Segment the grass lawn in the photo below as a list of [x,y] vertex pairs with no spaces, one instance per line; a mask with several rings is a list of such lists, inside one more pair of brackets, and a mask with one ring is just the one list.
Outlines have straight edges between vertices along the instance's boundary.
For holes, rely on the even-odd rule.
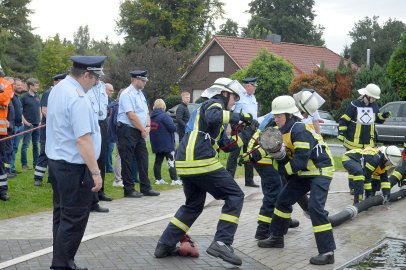
[[[0,219],[3,219],[20,216],[52,209],[52,189],[50,184],[46,183],[47,175],[45,175],[43,186],[39,187],[34,186],[34,170],[28,170],[21,173],[14,178],[8,180],[10,200],[6,202],[0,201]],[[107,173],[105,181],[105,193],[115,199],[124,197],[122,188],[112,187],[113,177],[113,173]],[[147,144],[149,151],[149,174],[153,188],[158,191],[168,190],[181,187],[177,186],[163,185],[154,185],[155,180],[153,176],[153,164],[156,156],[151,153],[149,142]],[[166,162],[164,162],[162,168],[162,176],[166,181],[170,180]],[[220,152],[220,157],[221,163],[225,166],[228,157],[228,153]],[[244,173],[243,167],[237,167],[236,178],[243,177]],[[17,155],[16,164],[17,170],[21,172],[20,154],[20,150]],[[343,168],[339,157],[335,157],[336,169],[339,170]],[[31,167],[32,161],[32,152],[31,147],[27,153],[28,163]],[[135,188],[139,190],[138,183]]]

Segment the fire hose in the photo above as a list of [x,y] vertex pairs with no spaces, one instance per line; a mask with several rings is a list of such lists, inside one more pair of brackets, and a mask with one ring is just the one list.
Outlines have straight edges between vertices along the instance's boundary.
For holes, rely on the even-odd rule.
[[24,131],[10,136],[5,137],[0,139],[0,143],[2,141],[5,141],[21,135],[27,133],[28,133],[34,130],[42,128],[46,126],[46,124],[42,124],[44,125],[40,125],[34,128],[27,130]]

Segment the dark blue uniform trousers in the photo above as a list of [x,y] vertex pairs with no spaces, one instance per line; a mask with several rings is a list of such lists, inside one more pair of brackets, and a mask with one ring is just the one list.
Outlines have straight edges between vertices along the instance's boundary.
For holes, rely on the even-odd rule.
[[[286,185],[283,188],[278,198],[275,208],[284,213],[292,213],[292,206],[297,200],[310,191],[310,195],[309,199],[308,208],[313,227],[331,223],[328,219],[328,213],[324,209],[327,198],[329,185],[330,187],[331,178],[320,176],[313,177],[296,177],[290,181],[288,180]],[[332,229],[319,232],[314,232],[319,253],[324,253],[332,251],[336,249],[333,233]],[[289,226],[289,218],[283,218],[275,214],[274,215],[271,224],[271,230],[273,235],[278,236],[282,236],[286,234]]]
[[42,181],[46,171],[46,169],[48,165],[48,158],[45,152],[46,138],[46,127],[43,127],[40,131],[40,152],[36,165],[35,164],[34,180]]
[[[356,176],[364,176],[364,171],[360,163],[350,159],[344,162],[343,163],[344,168],[348,171],[349,175]],[[363,195],[364,193],[364,182],[366,181],[358,180],[353,180],[353,183],[354,195]]]
[[259,213],[260,216],[258,220],[258,224],[256,234],[259,234],[269,236],[270,232],[270,221],[266,221],[267,218],[271,219],[273,215],[275,205],[279,194],[282,189],[282,183],[280,175],[272,165],[265,165],[255,164],[254,166],[259,175],[261,179],[261,185],[263,194],[263,198],[261,207]]
[[[183,177],[181,177],[186,198],[185,204],[181,206],[174,217],[190,228],[198,217],[202,213],[206,197],[206,192],[210,193],[215,199],[225,201],[224,205],[222,208],[222,214],[228,215],[239,218],[242,209],[244,198],[244,194],[238,185],[228,172],[223,168],[209,173]],[[220,219],[217,225],[217,230],[214,239],[216,241],[220,241],[228,245],[233,243],[238,224]],[[187,231],[181,229],[170,222],[160,238],[160,242],[170,246],[175,245],[179,242]]]
[[140,193],[146,193],[152,189],[148,175],[148,153],[145,140],[141,135],[141,132],[137,129],[131,127],[120,123],[117,128],[118,142],[118,150],[121,158],[122,172],[122,176],[124,187],[124,194],[130,193],[134,191],[134,180],[132,174],[132,165],[134,158],[136,159],[140,182]]
[[85,231],[89,216],[93,193],[90,189],[95,185],[90,172],[85,164],[74,164],[59,160],[53,160],[49,159],[49,177],[53,190],[53,257],[51,269],[75,269],[74,264],[74,258],[79,247],[80,243]]

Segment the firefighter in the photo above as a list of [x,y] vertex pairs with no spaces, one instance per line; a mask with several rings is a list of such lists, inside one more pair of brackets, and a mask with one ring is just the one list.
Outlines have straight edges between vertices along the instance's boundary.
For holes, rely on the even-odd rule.
[[383,146],[379,148],[375,148],[355,149],[348,151],[343,155],[342,160],[343,165],[349,174],[349,178],[352,178],[354,182],[354,204],[363,200],[365,190],[365,197],[367,198],[375,195],[375,191],[381,189],[384,197],[384,202],[387,202],[389,198],[391,185],[388,179],[387,171],[393,166],[398,166],[401,161],[401,151],[395,146]]
[[324,209],[329,187],[334,173],[334,162],[330,151],[320,135],[315,132],[314,129],[301,122],[301,116],[298,109],[295,104],[295,100],[290,96],[279,96],[272,101],[272,112],[274,115],[276,124],[283,136],[283,143],[279,150],[274,152],[268,152],[278,163],[278,169],[281,174],[285,175],[288,180],[278,197],[270,227],[271,229],[271,236],[267,239],[258,241],[258,246],[264,248],[284,248],[284,236],[287,232],[292,211],[292,206],[297,200],[310,191],[308,210],[312,223],[319,254],[310,259],[310,264],[321,265],[330,264],[334,263],[334,251],[336,248],[331,223],[329,222],[327,213]]
[[[264,149],[260,147],[258,141],[260,133],[265,130],[269,126],[274,126],[275,122],[272,113],[268,113],[264,118],[259,127],[248,143],[247,152],[240,156],[238,164],[241,165],[244,163],[250,162],[254,164],[254,167],[258,173],[261,179],[261,186],[263,194],[263,198],[258,217],[257,223],[258,223],[254,239],[261,240],[267,239],[270,235],[270,225],[272,218],[277,197],[282,189],[283,184],[287,181],[281,177],[273,165],[272,158]],[[299,220],[291,219],[289,224],[289,228],[294,228],[299,226]]]
[[14,93],[12,83],[4,79],[5,73],[0,64],[0,201],[1,200],[5,201],[9,200],[8,192],[7,173],[5,166],[5,163],[9,163],[12,151],[11,140],[1,140],[6,138],[8,134],[8,130],[9,126],[8,117],[9,105]]
[[389,178],[389,182],[391,183],[391,186],[394,186],[397,182],[400,187],[406,185],[406,135],[405,138],[403,146],[404,148],[402,152],[402,158],[401,165],[398,166],[394,169]]
[[[219,257],[225,261],[235,265],[241,265],[242,261],[234,252],[232,246],[244,200],[244,194],[233,178],[220,163],[218,155],[219,150],[229,152],[248,143],[256,128],[252,115],[248,113],[234,113],[230,112],[234,104],[245,90],[239,82],[228,78],[218,78],[212,86],[203,92],[202,97],[207,98],[192,114],[186,126],[186,132],[176,152],[176,166],[177,172],[183,182],[186,201],[179,209],[161,236],[154,253],[155,257],[160,258],[176,254],[176,245],[184,236],[203,210],[207,191],[215,198],[225,201],[218,223],[214,240],[208,248],[207,253],[215,257]],[[228,138],[224,130],[227,124],[235,124],[240,121],[247,124],[246,130],[233,137]]]
[[[381,88],[374,84],[368,84],[365,88],[359,89],[358,92],[360,95],[358,99],[351,102],[347,108],[345,114],[343,114],[339,120],[339,126],[338,139],[342,141],[347,150],[358,149],[375,146],[375,123],[381,124],[388,118],[391,116],[391,112],[387,112],[379,113],[379,107],[376,103],[376,100],[380,99]],[[353,180],[349,177],[349,187],[352,195],[354,190],[353,184]]]

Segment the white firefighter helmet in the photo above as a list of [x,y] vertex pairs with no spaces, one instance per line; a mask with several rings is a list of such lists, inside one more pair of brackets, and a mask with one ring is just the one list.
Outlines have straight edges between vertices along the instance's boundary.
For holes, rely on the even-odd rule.
[[272,109],[271,113],[275,115],[276,114],[281,114],[285,113],[292,114],[299,116],[300,115],[299,110],[296,105],[293,97],[286,95],[282,96],[279,96],[275,98],[272,102]]
[[236,80],[232,80],[228,78],[221,77],[216,80],[213,84],[213,85],[208,88],[202,93],[201,97],[209,98],[209,99],[216,95],[217,95],[224,91],[232,93],[237,95],[237,99],[239,99],[242,94],[246,92],[245,88],[237,81]]
[[395,166],[401,165],[400,164],[402,160],[402,157],[400,149],[396,146],[392,145],[387,147],[385,146],[380,147],[381,152],[382,152],[387,160],[389,160],[389,162]]
[[296,104],[299,109],[305,112],[309,115],[311,115],[317,111],[325,102],[325,101],[315,90],[311,89],[304,88],[299,92],[293,95]]
[[361,96],[365,95],[376,99],[380,99],[380,97],[381,89],[375,84],[369,84],[364,88],[358,90],[358,91]]

